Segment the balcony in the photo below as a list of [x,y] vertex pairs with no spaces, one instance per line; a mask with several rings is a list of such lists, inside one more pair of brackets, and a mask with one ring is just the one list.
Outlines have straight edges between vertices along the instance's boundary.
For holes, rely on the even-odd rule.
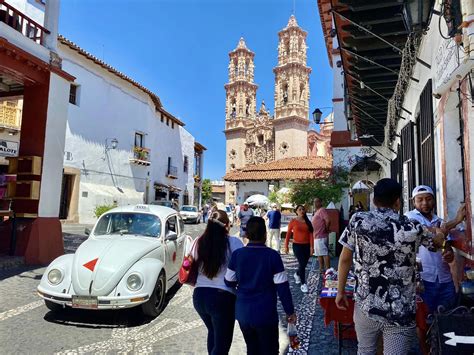
[[45,34],[49,34],[50,32],[42,26],[3,0],[0,0],[0,22],[3,22],[14,29],[22,33],[26,37],[41,45],[44,45]]
[[151,165],[150,156],[150,149],[143,147],[135,146],[133,149],[133,158],[130,158],[129,161],[134,164],[139,165],[147,166]]
[[20,107],[18,107],[18,103],[13,101],[5,101],[0,103],[0,132],[6,130],[15,135],[19,130],[20,132],[22,111]]
[[165,175],[169,178],[176,179],[178,178],[178,168],[174,166],[169,165],[168,168],[167,175]]

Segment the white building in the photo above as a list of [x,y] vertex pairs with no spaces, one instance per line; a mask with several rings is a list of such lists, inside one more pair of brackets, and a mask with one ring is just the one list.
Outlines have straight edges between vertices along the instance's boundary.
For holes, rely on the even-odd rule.
[[[467,218],[462,230],[453,233],[458,254],[473,260],[472,232],[474,201],[474,167],[470,162],[474,152],[474,110],[473,106],[474,56],[474,1],[462,0],[454,6],[452,2],[434,2],[434,10],[427,2],[417,1],[411,7],[405,2],[357,4],[348,8],[342,0],[317,0],[329,56],[335,72],[335,99],[342,108],[336,111],[335,126],[331,141],[335,164],[348,165],[349,160],[378,168],[374,177],[392,177],[403,185],[403,212],[412,208],[411,191],[418,184],[430,185],[436,193],[437,214],[446,219],[453,218],[461,201],[466,202]],[[368,181],[376,169],[366,169],[369,173]]]
[[159,200],[175,200],[180,204],[194,202],[195,178],[201,176],[202,170],[195,172],[195,139],[184,127],[184,123],[165,110],[158,96],[131,79],[85,51],[67,39],[59,37],[59,51],[63,59],[63,67],[76,77],[70,91],[68,119],[64,160],[64,172],[60,218],[82,223],[92,223],[95,219],[94,210],[97,206],[116,204],[121,205],[148,202]]

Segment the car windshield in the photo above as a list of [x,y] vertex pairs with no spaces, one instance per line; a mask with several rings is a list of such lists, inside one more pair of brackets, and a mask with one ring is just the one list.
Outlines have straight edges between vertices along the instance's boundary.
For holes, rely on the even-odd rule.
[[117,234],[124,235],[128,234],[131,235],[138,235],[150,237],[156,237],[160,236],[161,230],[161,223],[159,218],[155,215],[142,213],[110,213],[102,216],[98,221],[94,230],[94,235],[98,236],[103,235]]
[[181,209],[181,211],[190,212],[197,212],[197,207],[191,206],[183,206]]

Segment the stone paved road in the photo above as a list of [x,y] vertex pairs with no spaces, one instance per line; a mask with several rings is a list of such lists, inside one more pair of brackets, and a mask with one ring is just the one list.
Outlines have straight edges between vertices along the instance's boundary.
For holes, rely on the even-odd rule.
[[[192,305],[192,290],[189,286],[174,287],[168,296],[168,303],[162,314],[154,320],[144,320],[135,309],[102,312],[78,310],[67,310],[59,315],[48,311],[35,292],[45,268],[24,267],[0,272],[0,334],[1,354],[73,354],[96,353],[106,354],[123,353],[190,354],[206,354],[206,329]],[[291,352],[301,354],[337,354],[337,343],[332,334],[332,327],[324,328],[322,320],[322,312],[316,300],[317,289],[319,280],[317,272],[310,272],[308,285],[311,292],[303,296],[298,285],[294,285],[293,276],[289,279],[299,319],[298,329],[302,343],[301,350]],[[231,354],[245,354],[245,345],[237,323],[236,325]],[[64,234],[66,252],[73,252],[86,237],[72,234]],[[286,324],[281,306],[279,306],[282,322],[280,328],[280,343],[281,353],[288,352],[288,343],[284,328]],[[289,275],[293,275],[297,265],[293,255],[284,255],[283,259]],[[204,228],[204,224],[186,226],[188,234],[198,236]]]

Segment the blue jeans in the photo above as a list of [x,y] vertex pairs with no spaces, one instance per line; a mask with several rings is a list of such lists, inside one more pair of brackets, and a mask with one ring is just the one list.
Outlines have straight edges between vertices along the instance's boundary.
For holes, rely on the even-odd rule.
[[207,346],[209,355],[215,355],[228,354],[232,343],[235,320],[235,305],[236,295],[221,289],[206,287],[198,287],[194,289],[193,300],[194,307],[208,329]]
[[434,313],[440,305],[444,306],[446,310],[453,308],[455,305],[456,300],[456,296],[455,289],[453,281],[448,282],[444,283],[434,282],[430,282],[423,280],[424,292],[420,295],[427,306],[428,306],[430,313]]
[[261,326],[253,326],[244,324],[239,321],[239,324],[245,340],[247,348],[247,355],[279,355],[279,338],[278,323]]

